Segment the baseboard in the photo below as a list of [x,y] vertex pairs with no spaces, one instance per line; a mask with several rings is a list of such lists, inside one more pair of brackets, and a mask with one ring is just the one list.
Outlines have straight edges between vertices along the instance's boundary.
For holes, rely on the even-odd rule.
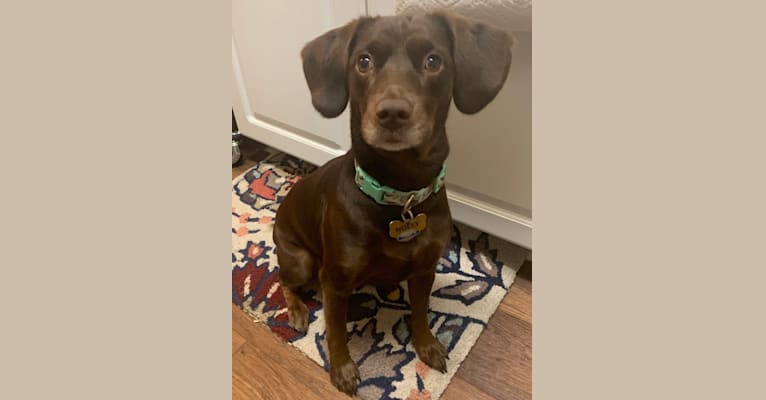
[[498,207],[448,188],[447,195],[453,219],[486,232],[495,236],[529,249],[532,249],[532,219],[515,212]]

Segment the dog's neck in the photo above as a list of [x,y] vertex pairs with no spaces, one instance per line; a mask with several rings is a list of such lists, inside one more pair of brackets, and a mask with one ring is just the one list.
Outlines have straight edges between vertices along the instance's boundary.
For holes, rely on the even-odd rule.
[[360,115],[356,107],[351,108],[351,133],[352,141],[351,152],[361,168],[382,184],[401,191],[417,190],[432,184],[439,173],[449,153],[449,146],[443,121],[435,125],[432,139],[419,147],[397,151],[387,151],[375,148],[366,143],[362,137]]

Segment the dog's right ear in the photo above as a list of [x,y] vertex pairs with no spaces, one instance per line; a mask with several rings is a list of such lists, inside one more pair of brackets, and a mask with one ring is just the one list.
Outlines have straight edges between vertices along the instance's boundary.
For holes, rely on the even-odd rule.
[[327,118],[334,118],[341,114],[346,107],[349,98],[346,70],[348,62],[350,48],[355,34],[362,20],[361,18],[352,21],[345,25],[327,32],[306,44],[301,51],[304,75],[310,91],[313,105],[320,114]]

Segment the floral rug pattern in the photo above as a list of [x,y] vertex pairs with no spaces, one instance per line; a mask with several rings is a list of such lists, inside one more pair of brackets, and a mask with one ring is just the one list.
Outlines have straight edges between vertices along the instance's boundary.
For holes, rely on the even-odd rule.
[[[439,263],[430,302],[429,320],[432,331],[449,352],[446,375],[432,370],[418,359],[410,342],[409,323],[410,311],[405,284],[385,288],[363,287],[351,297],[348,316],[349,347],[352,359],[356,361],[362,379],[358,389],[358,397],[365,399],[395,399],[422,400],[439,398],[513,282],[516,272],[528,255],[528,250],[495,238],[469,227],[455,223],[452,239]],[[279,204],[294,183],[315,169],[311,164],[268,148],[264,160],[233,181],[232,202],[232,301],[256,320],[266,324],[272,331],[326,369],[328,364],[322,306],[316,294],[306,302],[309,309],[309,326],[307,334],[299,334],[288,326],[285,300],[279,287],[276,249],[272,239],[273,222]]]

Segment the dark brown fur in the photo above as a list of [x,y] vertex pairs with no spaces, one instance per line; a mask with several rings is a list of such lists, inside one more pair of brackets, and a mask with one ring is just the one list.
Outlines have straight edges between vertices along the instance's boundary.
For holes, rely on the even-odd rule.
[[[432,183],[448,155],[449,147],[444,125],[453,96],[457,108],[464,113],[477,113],[492,100],[504,83],[510,66],[511,38],[502,31],[484,24],[443,12],[428,15],[362,18],[324,34],[307,44],[302,51],[303,68],[315,108],[325,117],[337,117],[350,102],[352,148],[348,153],[332,160],[296,184],[281,204],[276,219],[274,238],[277,245],[281,284],[288,304],[290,325],[301,332],[307,330],[307,310],[297,293],[311,281],[318,280],[322,288],[332,383],[341,391],[354,395],[360,376],[347,348],[346,316],[349,297],[354,289],[366,284],[384,285],[407,281],[412,317],[411,329],[414,348],[422,361],[437,370],[446,371],[446,349],[435,338],[428,327],[427,310],[436,265],[450,238],[452,223],[445,190],[432,195],[413,209],[414,214],[425,213],[428,218],[427,229],[411,241],[400,243],[388,236],[388,222],[400,219],[401,207],[379,205],[359,190],[354,181],[354,158],[371,175],[384,184],[403,191],[419,189]],[[402,99],[412,106],[400,129],[381,124],[380,103],[387,99]],[[437,72],[424,71],[424,59],[430,54],[441,55],[444,66]],[[370,54],[374,65],[371,71],[361,73],[356,64],[362,54]],[[380,144],[406,147],[392,150]]]

